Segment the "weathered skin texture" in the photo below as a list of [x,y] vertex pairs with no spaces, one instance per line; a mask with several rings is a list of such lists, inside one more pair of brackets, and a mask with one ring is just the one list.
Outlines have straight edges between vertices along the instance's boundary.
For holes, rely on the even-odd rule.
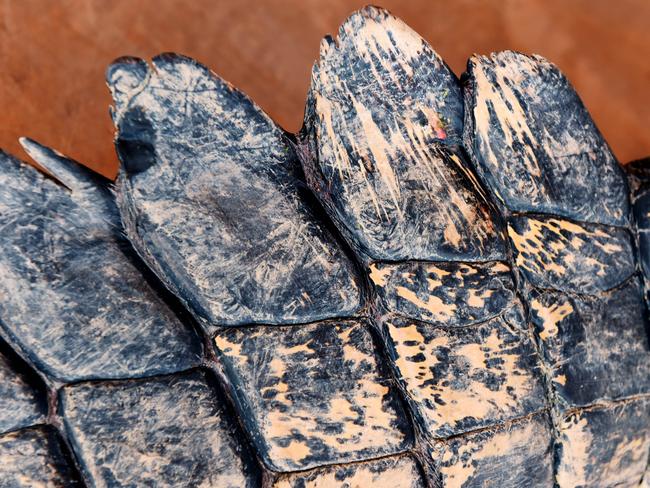
[[[559,487],[639,485],[648,456],[649,417],[643,408],[626,420],[627,402],[644,404],[650,396],[650,352],[647,321],[635,258],[626,178],[570,84],[555,67],[543,59],[509,52],[471,58],[465,84],[465,140],[472,162],[483,183],[493,192],[506,222],[520,286],[538,342],[549,387],[555,431],[555,479]],[[648,250],[641,247],[642,264]],[[638,210],[635,217],[644,225]]]
[[8,155],[0,152],[0,226],[3,230],[0,242],[0,297],[0,328],[3,335],[42,370],[58,380],[73,381],[89,378],[106,378],[172,372],[196,364],[201,351],[200,343],[192,330],[183,325],[144,278],[128,254],[128,244],[123,239],[117,209],[107,187],[80,166],[26,140],[25,145],[42,165],[60,178],[69,190]]
[[359,307],[359,291],[352,265],[327,229],[319,222],[301,194],[305,191],[298,177],[300,165],[287,136],[249,99],[195,61],[176,55],[161,55],[153,60],[152,69],[140,60],[123,60],[112,65],[106,76],[115,99],[114,119],[118,130],[116,143],[123,167],[118,183],[118,199],[127,233],[139,253],[171,290],[178,294],[201,322],[208,326],[254,323],[297,323],[354,313]]
[[650,171],[642,166],[632,171],[633,219],[624,176],[569,84],[547,61],[510,52],[472,59],[462,85],[418,34],[380,8],[368,7],[352,15],[341,28],[339,39],[324,41],[310,92],[304,128],[297,136],[285,133],[241,93],[197,63],[177,55],[158,56],[151,66],[132,58],[119,60],[107,70],[122,166],[117,197],[123,232],[109,187],[62,156],[25,139],[24,145],[63,185],[58,185],[6,156],[0,166],[0,334],[0,407],[0,441],[11,463],[0,462],[0,479],[30,485],[141,486],[381,487],[587,487],[638,486],[647,469],[650,446],[650,349],[641,282],[648,265],[646,193]]

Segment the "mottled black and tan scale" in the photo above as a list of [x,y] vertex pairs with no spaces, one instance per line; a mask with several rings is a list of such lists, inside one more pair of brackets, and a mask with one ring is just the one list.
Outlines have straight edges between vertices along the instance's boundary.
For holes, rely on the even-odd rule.
[[282,472],[312,468],[323,465],[363,460],[402,452],[412,447],[413,439],[407,415],[374,343],[367,324],[363,321],[349,320],[306,325],[297,327],[253,327],[221,330],[216,334],[215,343],[232,385],[239,411],[265,463],[273,470]]
[[421,262],[411,261],[402,263],[389,263],[377,262],[370,265],[369,276],[378,299],[378,304],[384,311],[448,327],[461,327],[486,321],[500,314],[507,308],[511,306],[514,298],[514,284],[509,266],[501,262],[479,263],[437,262]]
[[[647,459],[650,430],[645,411],[625,421],[629,406],[650,396],[650,349],[648,341],[647,315],[635,254],[635,236],[631,231],[628,186],[623,172],[570,84],[557,68],[540,57],[510,52],[470,58],[465,83],[465,141],[473,164],[483,183],[492,191],[504,217],[516,269],[520,276],[520,291],[527,304],[544,365],[556,420],[556,482],[560,487],[638,485],[644,472],[639,458]],[[630,425],[636,425],[633,443],[628,437]],[[645,250],[641,247],[640,260],[643,264]]]
[[533,343],[526,333],[527,328],[521,309],[517,307],[498,317],[476,326],[459,328],[434,327],[428,324],[394,316],[387,317],[384,321],[386,339],[398,379],[404,384],[420,425],[431,438],[439,439],[495,425],[543,410],[547,405],[541,376]]
[[314,488],[337,487],[345,488],[368,487],[391,488],[424,488],[428,486],[421,469],[415,459],[409,456],[401,456],[377,459],[373,461],[321,468],[306,472],[291,474],[280,478],[273,484],[273,488]]
[[550,420],[546,414],[540,414],[522,419],[492,428],[452,438],[437,445],[432,449],[437,460],[438,485],[444,487],[480,488],[493,486],[513,488],[550,487],[554,486],[553,463],[553,447],[551,434],[552,428]]

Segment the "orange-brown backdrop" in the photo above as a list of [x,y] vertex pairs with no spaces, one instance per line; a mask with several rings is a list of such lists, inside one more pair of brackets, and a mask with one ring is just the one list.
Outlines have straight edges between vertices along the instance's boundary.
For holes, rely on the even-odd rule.
[[[177,51],[197,58],[254,98],[279,124],[292,131],[300,127],[311,65],[317,55],[319,40],[324,34],[334,32],[346,15],[366,2],[351,0],[275,0],[271,1],[163,0],[5,0],[0,6],[0,147],[21,155],[16,138],[27,134],[112,177],[117,165],[112,143],[112,128],[108,115],[110,97],[102,79],[106,65],[114,58],[127,54],[148,58],[162,51]],[[650,155],[650,33],[650,2],[646,0],[459,0],[386,1],[382,3],[424,36],[459,75],[469,55],[508,48],[546,56],[561,67],[571,79],[621,161]]]

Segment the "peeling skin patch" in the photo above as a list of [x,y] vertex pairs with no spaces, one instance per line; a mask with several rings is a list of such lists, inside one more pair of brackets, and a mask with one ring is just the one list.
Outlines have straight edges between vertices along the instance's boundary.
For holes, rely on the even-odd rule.
[[561,402],[557,407],[566,408],[588,405],[602,401],[648,393],[648,379],[650,375],[650,348],[645,322],[645,313],[641,282],[635,277],[620,288],[594,296],[579,296],[562,292],[544,291],[528,291],[532,323],[540,340],[541,350],[556,392]]
[[9,433],[0,436],[0,486],[5,487],[53,488],[58,487],[79,487],[83,486],[77,479],[67,457],[63,452],[61,442],[53,430],[38,427]]
[[[148,283],[125,252],[127,245],[123,240],[117,210],[106,188],[92,185],[70,191],[46,178],[34,168],[0,152],[0,284],[0,325],[38,368],[52,376],[65,381],[96,377],[109,378],[171,372],[187,368],[196,363],[201,353],[200,340],[176,316]],[[61,157],[59,162],[73,168],[82,168]],[[39,161],[47,167],[50,161],[42,157]]]
[[412,443],[408,418],[386,373],[378,363],[378,357],[366,324],[359,321],[340,321],[293,327],[252,327],[237,329],[222,329],[216,336],[215,341],[220,358],[226,366],[240,412],[266,465],[272,470],[283,472],[308,469],[328,464],[352,462],[401,452],[409,448]]
[[643,399],[623,403],[609,407],[597,407],[581,410],[565,417],[561,422],[558,452],[559,459],[557,481],[560,488],[576,488],[598,486],[617,486],[634,487],[639,486],[646,469],[650,447],[650,429],[647,422],[650,417],[650,400]]
[[234,488],[258,486],[257,477],[243,440],[226,416],[221,399],[217,397],[206,374],[200,371],[149,380],[94,383],[84,383],[63,388],[62,400],[66,427],[86,475],[92,479],[97,487],[120,486],[158,486],[165,487],[190,486]]
[[635,272],[634,254],[630,234],[626,229],[587,224],[579,224],[557,218],[515,217],[508,220],[508,234],[515,250],[515,264],[533,285],[544,288],[552,288],[564,291],[591,294],[610,289],[621,284]]
[[515,308],[505,315],[480,325],[458,329],[446,329],[397,317],[387,317],[384,324],[398,377],[404,384],[409,400],[425,431],[434,438],[442,438],[498,424],[504,421],[533,413],[547,407],[533,343],[529,340],[522,314]]
[[[118,181],[118,203],[128,236],[144,260],[181,299],[204,325],[235,325],[253,323],[303,323],[333,316],[350,315],[360,307],[360,293],[352,264],[305,200],[306,189],[299,175],[300,164],[292,144],[284,133],[251,100],[197,62],[177,55],[162,55],[153,59],[153,67],[149,68],[141,61],[118,61],[109,70],[108,79],[116,104],[117,145],[122,167]],[[133,88],[138,77],[141,83]]]
[[625,178],[616,160],[572,86],[558,69],[540,56],[527,56],[509,50],[489,56],[475,56],[469,59],[465,105],[468,109],[465,127],[466,146],[474,153],[479,175],[510,211],[547,213],[582,221],[623,226],[628,223],[629,208]]
[[375,263],[370,266],[370,279],[385,310],[411,318],[446,326],[464,326],[489,319],[503,312],[512,302],[514,295],[514,285],[509,267],[500,261],[484,264],[471,264],[448,262],[408,262],[395,264],[389,263]]
[[351,16],[340,28],[338,40],[325,39],[321,46],[320,60],[313,70],[310,96],[305,123],[305,136],[319,157],[302,161],[311,187],[319,196],[326,209],[362,256],[375,260],[503,259],[504,255],[502,236],[495,228],[492,214],[478,187],[459,146],[462,127],[462,97],[458,81],[441,59],[422,38],[384,10],[369,6]]
[[540,414],[508,425],[460,436],[445,442],[439,462],[440,484],[446,488],[474,488],[491,486],[500,487],[553,487],[553,459],[550,421],[546,414]]
[[423,488],[427,486],[417,462],[408,456],[391,457],[369,462],[351,464],[346,466],[335,466],[318,469],[304,473],[291,474],[281,479],[273,485],[273,488],[355,488],[360,487],[387,488]]
[[44,418],[46,413],[45,398],[28,380],[17,368],[9,358],[0,352],[0,433],[25,427],[41,422]]

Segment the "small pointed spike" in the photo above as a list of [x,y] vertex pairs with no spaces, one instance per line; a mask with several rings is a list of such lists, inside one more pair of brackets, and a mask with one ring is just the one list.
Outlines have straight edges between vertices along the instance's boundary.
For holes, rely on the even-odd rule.
[[101,176],[93,172],[81,164],[63,155],[57,151],[41,144],[27,137],[20,137],[19,141],[23,148],[32,159],[58,181],[63,185],[72,191],[86,190],[90,187],[96,187],[102,178]]

